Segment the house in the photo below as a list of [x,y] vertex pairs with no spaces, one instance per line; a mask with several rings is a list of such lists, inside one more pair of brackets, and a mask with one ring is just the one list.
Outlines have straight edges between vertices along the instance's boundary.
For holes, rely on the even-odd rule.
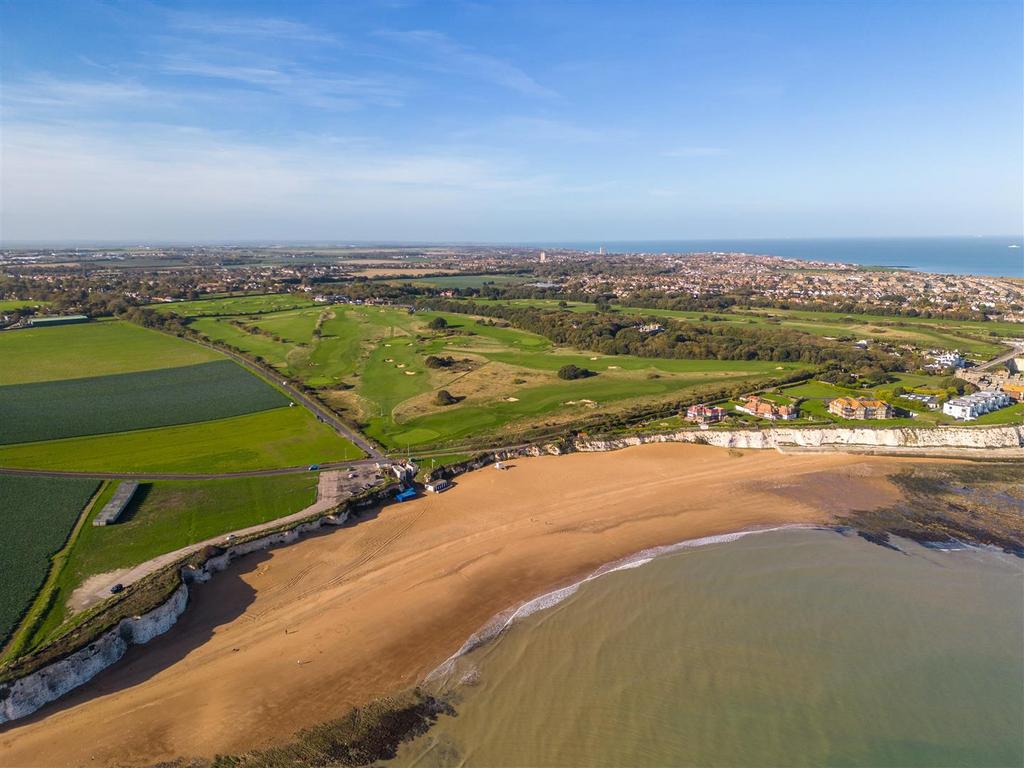
[[943,406],[943,413],[961,420],[972,420],[980,416],[1007,406],[1013,402],[1009,395],[1002,391],[985,390],[949,400]]
[[882,400],[866,398],[841,397],[830,400],[828,404],[829,412],[842,418],[860,420],[884,419],[893,418],[893,409],[889,404]]
[[427,482],[424,486],[428,492],[436,493],[440,493],[452,487],[452,485],[449,480],[443,478]]
[[770,420],[793,420],[799,418],[799,408],[794,405],[780,405],[756,395],[745,397],[740,405],[736,406],[736,410],[745,413]]
[[720,422],[725,418],[726,410],[720,407],[701,404],[687,407],[686,419],[699,424],[708,424]]
[[1012,399],[1019,401],[1024,401],[1024,384],[1006,383],[1000,387],[1000,390]]
[[933,351],[933,362],[925,367],[932,369],[943,369],[952,368],[957,369],[966,367],[966,361],[959,352],[958,350],[948,351]]

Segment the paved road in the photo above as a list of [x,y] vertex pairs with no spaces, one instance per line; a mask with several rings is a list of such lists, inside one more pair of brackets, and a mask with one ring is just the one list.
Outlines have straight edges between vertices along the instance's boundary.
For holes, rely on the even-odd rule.
[[296,401],[308,409],[322,421],[360,448],[371,459],[383,459],[384,455],[380,448],[360,433],[347,425],[328,409],[283,379],[280,374],[235,352],[187,337],[181,337],[191,342],[214,350],[229,357],[250,371],[260,376],[271,380],[283,389]]
[[1010,350],[986,362],[976,366],[975,370],[987,370],[1008,361],[1013,358],[1019,356],[1024,355],[1024,344],[1020,344],[1014,343]]
[[[0,475],[10,475],[52,477],[85,477],[102,479],[171,480],[202,480],[283,475],[309,472],[308,466],[303,466],[234,472],[210,473],[111,472],[98,472],[8,468],[0,467]],[[318,465],[321,470],[341,470],[362,466],[371,466],[378,463],[378,459],[361,459],[352,461],[325,463]],[[390,459],[382,458],[380,463],[390,463]]]
[[[110,596],[110,588],[117,583],[127,586],[153,572],[209,545],[222,545],[228,533],[221,535],[163,554],[130,568],[117,570],[93,576],[88,579],[73,592],[69,600],[69,605],[73,611],[77,612],[96,604]],[[341,472],[324,472],[319,476],[316,502],[295,513],[256,525],[234,531],[232,535],[237,536],[247,535],[276,527],[289,522],[300,520],[313,514],[328,512],[351,493],[345,490],[342,484]]]

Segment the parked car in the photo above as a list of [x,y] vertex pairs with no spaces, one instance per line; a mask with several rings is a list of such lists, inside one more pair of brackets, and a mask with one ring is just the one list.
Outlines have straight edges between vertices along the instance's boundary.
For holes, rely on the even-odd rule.
[[121,583],[117,583],[110,587],[110,593],[114,594],[118,594],[124,590],[124,585]]
[[318,464],[312,464],[308,466],[308,471],[316,471],[320,469],[320,465]]

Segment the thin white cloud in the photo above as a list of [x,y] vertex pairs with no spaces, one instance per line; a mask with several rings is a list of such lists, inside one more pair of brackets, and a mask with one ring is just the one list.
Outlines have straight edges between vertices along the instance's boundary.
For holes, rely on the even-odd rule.
[[378,33],[380,37],[407,47],[420,56],[420,63],[436,71],[458,74],[466,78],[482,80],[528,96],[548,98],[556,96],[556,92],[540,83],[519,67],[501,58],[476,51],[453,40],[445,34],[430,30],[385,30]]
[[705,146],[688,146],[668,150],[662,153],[665,157],[679,158],[710,157],[721,156],[727,154],[727,150],[719,147]]
[[96,238],[258,238],[305,232],[312,236],[342,236],[357,230],[368,237],[409,229],[402,217],[411,217],[423,226],[439,226],[439,213],[450,223],[454,211],[471,211],[477,206],[544,195],[559,189],[556,179],[495,162],[491,157],[424,148],[415,152],[368,144],[365,140],[309,138],[301,143],[270,145],[241,140],[235,135],[157,125],[116,132],[110,125],[21,123],[4,126],[4,171],[0,186],[5,203],[0,224],[5,240]]
[[239,84],[273,93],[285,99],[327,109],[352,109],[367,105],[396,107],[401,105],[404,90],[394,78],[380,78],[360,76],[320,76],[289,60],[260,59],[252,56],[233,56],[233,60],[213,60],[182,52],[162,57],[159,66],[164,74],[199,77],[225,84]]
[[255,17],[231,17],[191,12],[169,12],[168,17],[168,26],[174,30],[201,35],[258,39],[263,40],[270,39],[306,42],[330,43],[338,41],[335,36],[303,23],[281,18]]
[[18,82],[8,82],[3,89],[2,95],[5,107],[76,109],[88,109],[105,107],[113,105],[137,103],[166,94],[136,81],[123,79],[97,80],[63,79],[44,74],[37,74]]

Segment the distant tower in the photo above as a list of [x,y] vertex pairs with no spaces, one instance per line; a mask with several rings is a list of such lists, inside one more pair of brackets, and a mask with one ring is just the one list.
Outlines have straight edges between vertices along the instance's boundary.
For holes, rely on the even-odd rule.
[[545,251],[541,251],[540,253],[539,260],[540,263],[546,263],[547,259],[547,255]]
[[605,255],[605,250],[604,246],[600,246],[599,249],[598,254],[601,255]]

